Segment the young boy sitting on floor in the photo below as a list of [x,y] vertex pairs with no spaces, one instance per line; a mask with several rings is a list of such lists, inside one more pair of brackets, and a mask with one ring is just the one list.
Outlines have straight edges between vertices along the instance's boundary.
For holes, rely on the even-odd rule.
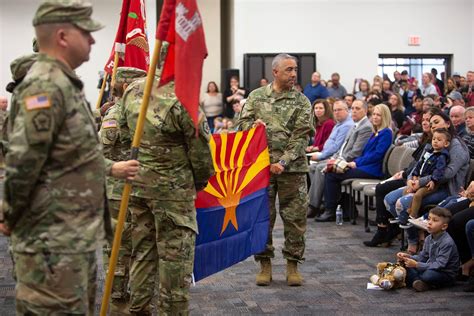
[[411,286],[418,292],[426,291],[430,289],[454,285],[459,268],[459,255],[454,241],[446,231],[449,222],[451,218],[451,214],[449,210],[440,207],[436,207],[430,210],[428,220],[428,231],[430,234],[425,240],[424,246],[421,252],[417,255],[412,256],[406,253],[401,252],[397,253],[398,260],[404,262],[407,270],[406,282],[407,286]]

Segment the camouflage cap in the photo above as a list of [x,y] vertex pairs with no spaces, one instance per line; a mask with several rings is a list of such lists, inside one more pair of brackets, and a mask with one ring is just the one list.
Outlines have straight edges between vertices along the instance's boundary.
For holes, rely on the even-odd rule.
[[119,84],[128,83],[128,84],[139,78],[144,77],[148,74],[143,70],[137,68],[131,67],[119,67],[117,68],[116,77],[116,83]]
[[47,0],[42,2],[37,10],[33,20],[33,26],[52,23],[70,23],[85,31],[93,32],[103,28],[102,24],[96,21],[91,18],[92,12],[92,5],[89,3],[82,0]]
[[24,77],[33,64],[36,62],[38,54],[34,53],[34,54],[25,55],[18,58],[17,58],[11,62],[10,67],[12,75],[12,80],[16,81]]

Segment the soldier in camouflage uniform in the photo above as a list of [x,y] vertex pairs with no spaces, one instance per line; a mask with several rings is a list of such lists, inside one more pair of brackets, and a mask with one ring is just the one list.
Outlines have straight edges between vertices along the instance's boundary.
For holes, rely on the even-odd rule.
[[278,193],[280,215],[283,221],[285,241],[283,254],[287,261],[287,284],[297,286],[302,284],[302,278],[297,269],[297,263],[304,260],[303,256],[305,247],[306,213],[308,202],[306,176],[308,169],[304,150],[308,142],[310,133],[312,129],[310,125],[310,113],[311,107],[308,99],[301,93],[294,89],[297,71],[296,58],[286,54],[280,54],[275,57],[272,63],[274,81],[270,84],[252,91],[247,100],[237,123],[240,129],[245,130],[260,124],[266,125],[266,132],[271,161],[270,171],[271,175],[269,192],[270,206],[270,227],[266,250],[254,258],[261,263],[261,271],[257,276],[256,281],[257,285],[269,285],[271,281],[271,260],[274,256],[274,248],[272,244],[272,233],[276,217],[275,200]]
[[[122,109],[121,100],[124,92],[128,85],[138,78],[146,76],[146,72],[140,69],[131,67],[117,67],[114,95],[117,99],[115,104],[109,108],[102,121],[101,128],[99,133],[104,149],[104,156],[109,159],[115,161],[126,160],[130,155],[130,147],[123,145],[120,141],[120,132],[118,123]],[[129,298],[128,291],[129,270],[130,260],[132,253],[130,215],[127,214],[122,235],[122,239],[117,262],[111,296],[111,312],[116,313],[128,312],[128,302]],[[124,185],[123,181],[109,176],[107,179],[107,191],[108,203],[112,219],[112,225],[115,226],[119,213],[122,193]],[[104,270],[108,271],[109,259],[111,252],[111,244],[107,243],[104,247]]]
[[[18,110],[12,106],[17,105],[16,100],[16,94],[13,89],[23,80],[26,74],[36,60],[37,58],[37,54],[29,54],[18,58],[11,62],[10,67],[13,81],[8,84],[6,88],[8,92],[12,93],[11,98],[11,107],[6,116],[5,120],[3,124],[3,128],[1,138],[2,150],[2,154],[5,156],[8,150],[8,136],[12,128],[14,118]],[[12,274],[14,279],[16,280],[16,276],[15,263],[13,259],[13,254],[10,239],[9,240],[9,246],[8,250],[12,260]],[[0,210],[0,217],[2,213]]]
[[104,240],[106,228],[111,235],[110,218],[104,209],[105,183],[106,172],[118,177],[133,179],[138,170],[138,161],[132,161],[115,163],[104,160],[101,145],[94,129],[93,117],[82,91],[83,85],[73,70],[88,59],[91,46],[94,42],[90,32],[100,29],[101,25],[91,19],[92,7],[78,0],[53,0],[41,2],[33,20],[40,50],[38,58],[22,82],[15,90],[16,100],[12,107],[18,111],[12,123],[9,148],[6,158],[5,203],[0,218],[0,231],[6,235],[10,235],[16,264],[16,314],[25,315],[80,314],[92,315],[94,310],[96,285],[96,265],[95,250]]
[[[192,280],[195,240],[197,229],[196,213],[194,203],[196,191],[202,189],[213,172],[213,167],[208,142],[210,135],[208,126],[204,115],[200,123],[199,134],[196,138],[196,130],[188,113],[176,98],[173,81],[159,88],[154,83],[152,91],[139,153],[140,171],[134,183],[130,200],[130,210],[132,214],[132,234],[133,254],[130,272],[130,284],[131,292],[130,313],[140,315],[151,314],[156,282],[159,282],[159,298],[158,307],[160,315],[188,315],[189,287]],[[139,79],[130,85],[124,94],[123,101],[124,112],[120,124],[122,142],[130,142],[135,131],[145,84],[145,79]]]
[[3,124],[2,135],[2,149],[5,156],[8,149],[8,136],[11,131],[13,124],[14,119],[18,111],[16,107],[16,94],[14,90],[23,80],[29,70],[34,63],[37,59],[38,54],[35,53],[22,56],[12,61],[10,65],[11,72],[13,81],[8,84],[6,88],[8,92],[12,93],[11,100],[11,105],[10,109],[7,113],[5,120]]
[[[6,131],[5,130],[5,123],[7,119],[7,115],[8,99],[4,96],[0,96],[0,127],[1,131],[0,132],[0,136],[2,136],[2,139]],[[3,147],[0,153],[0,169],[2,170],[1,177],[3,177],[4,161],[4,152]]]

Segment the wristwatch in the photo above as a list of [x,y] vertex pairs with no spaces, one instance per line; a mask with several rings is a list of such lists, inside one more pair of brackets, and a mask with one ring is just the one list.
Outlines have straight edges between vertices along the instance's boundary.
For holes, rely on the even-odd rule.
[[287,162],[284,160],[279,160],[279,164],[283,166],[284,167],[288,166],[287,165]]

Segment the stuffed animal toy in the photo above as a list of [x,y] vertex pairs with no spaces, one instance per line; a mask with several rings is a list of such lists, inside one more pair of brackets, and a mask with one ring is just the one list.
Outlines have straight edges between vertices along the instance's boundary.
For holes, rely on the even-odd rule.
[[372,275],[369,280],[375,285],[377,285],[385,290],[401,288],[406,286],[405,281],[406,274],[406,270],[401,263],[396,263],[382,262],[377,264],[377,275]]

